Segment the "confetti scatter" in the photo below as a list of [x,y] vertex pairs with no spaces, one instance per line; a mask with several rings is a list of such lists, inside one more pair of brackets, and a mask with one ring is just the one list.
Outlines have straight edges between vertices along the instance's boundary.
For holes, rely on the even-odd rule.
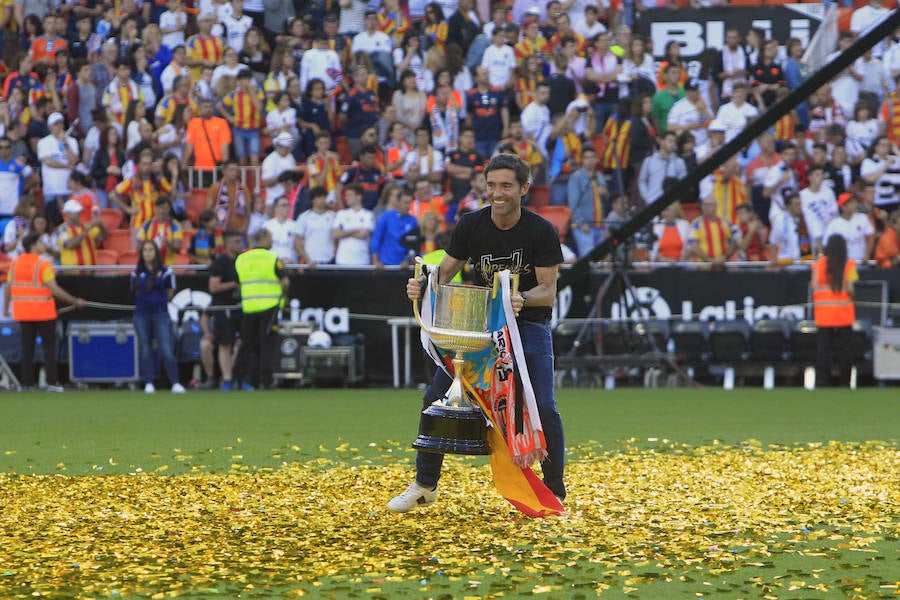
[[[327,458],[342,448],[315,459],[264,472],[236,464],[228,474],[167,475],[163,469],[126,475],[66,476],[0,475],[0,598],[144,597],[165,598],[178,596],[265,597],[266,590],[277,590],[277,597],[347,597],[391,597],[391,590],[406,589],[408,596],[494,598],[538,595],[547,598],[589,598],[613,589],[647,598],[641,591],[670,582],[694,587],[696,597],[788,598],[799,592],[855,598],[898,597],[900,582],[866,575],[865,566],[882,561],[897,564],[900,533],[900,449],[890,443],[763,446],[751,441],[735,446],[686,447],[664,440],[650,447],[628,443],[612,451],[589,445],[569,449],[567,513],[559,518],[525,519],[493,491],[488,469],[470,458],[448,457],[437,505],[405,515],[390,514],[383,505],[411,479],[413,453],[396,450],[379,458]],[[782,572],[771,567],[777,556],[803,557],[804,572]]]

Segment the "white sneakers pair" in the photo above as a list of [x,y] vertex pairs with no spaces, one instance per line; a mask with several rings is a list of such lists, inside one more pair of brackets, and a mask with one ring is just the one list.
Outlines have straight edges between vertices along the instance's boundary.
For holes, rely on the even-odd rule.
[[387,507],[390,511],[397,513],[406,513],[418,507],[430,505],[435,502],[437,494],[437,487],[430,489],[415,482],[408,486],[406,490],[393,498],[388,502]]
[[[176,383],[171,387],[171,392],[175,394],[182,394],[186,393],[186,390],[182,384]],[[151,383],[146,383],[144,390],[145,394],[152,394],[156,392],[155,386]]]

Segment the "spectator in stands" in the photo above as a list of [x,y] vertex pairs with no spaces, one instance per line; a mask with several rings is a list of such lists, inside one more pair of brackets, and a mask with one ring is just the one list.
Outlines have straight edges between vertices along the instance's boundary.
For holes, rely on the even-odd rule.
[[186,43],[186,50],[185,65],[191,68],[191,79],[199,80],[201,69],[205,67],[213,69],[221,64],[224,51],[224,44],[221,38],[212,35],[212,28],[215,22],[215,17],[212,13],[202,12],[197,19],[197,33],[189,38]]
[[735,223],[737,219],[737,207],[749,200],[747,189],[741,174],[741,170],[736,156],[732,156],[723,163],[722,167],[702,180],[699,187],[699,195],[700,199],[713,198],[717,203],[717,214],[731,223]]
[[[867,4],[854,10],[851,17],[850,26],[850,31],[857,35],[863,35],[880,22],[892,11],[884,6],[883,0],[868,0]],[[883,44],[879,43],[874,47],[875,55],[881,57],[884,48]]]
[[11,140],[5,136],[0,138],[0,221],[13,216],[15,210],[20,201],[22,192],[30,188],[34,181],[32,180],[33,170],[22,157],[13,157]]
[[144,103],[143,95],[136,83],[131,78],[132,66],[130,60],[120,58],[116,60],[115,66],[116,70],[116,76],[104,90],[101,102],[103,107],[107,110],[110,121],[117,123],[121,126],[125,126],[125,115],[130,104],[136,102]]
[[30,233],[30,224],[35,216],[36,210],[33,198],[29,196],[24,196],[19,200],[3,230],[0,239],[0,253],[5,253],[11,260],[25,251],[21,241]]
[[99,137],[99,147],[92,157],[91,168],[91,176],[93,180],[93,187],[98,196],[101,207],[105,208],[109,206],[109,195],[121,181],[123,167],[126,161],[126,156],[120,147],[120,131],[113,126],[105,126]]
[[779,44],[777,40],[772,39],[765,42],[761,54],[759,63],[753,67],[751,75],[751,84],[757,110],[764,112],[773,105],[776,101],[787,89],[785,78],[780,66],[777,62]]
[[245,232],[248,225],[252,197],[247,187],[241,180],[241,170],[237,160],[232,158],[227,160],[223,168],[223,177],[209,188],[207,194],[207,208],[215,212],[218,227]]
[[60,20],[54,15],[48,13],[43,20],[43,27],[44,33],[32,42],[30,48],[30,54],[34,61],[38,63],[51,64],[55,62],[55,57],[58,52],[68,50],[68,44],[67,40],[58,36],[58,25]]
[[877,243],[879,236],[886,230],[887,224],[888,213],[874,205],[875,194],[874,185],[862,181],[858,188],[858,199],[859,205],[858,209],[860,213],[864,214],[869,221],[875,231],[875,242]]
[[804,260],[811,260],[818,254],[815,250],[814,239],[807,224],[807,220],[802,209],[802,203],[800,194],[793,192],[787,196],[785,210],[776,217],[772,224],[769,239],[769,255],[771,263],[775,265],[788,265]]
[[160,259],[165,266],[171,266],[176,264],[176,255],[181,251],[183,243],[183,231],[177,222],[170,218],[171,207],[168,196],[160,195],[155,202],[153,218],[145,223],[138,232],[138,239],[143,242],[151,241],[158,247]]
[[242,235],[241,231],[229,230],[223,233],[224,252],[217,254],[209,270],[209,291],[212,297],[211,305],[201,318],[201,325],[204,335],[201,341],[201,360],[207,375],[206,389],[216,389],[218,383],[215,378],[213,353],[216,346],[222,391],[232,391],[234,347],[240,343],[235,337],[241,326],[240,289],[234,262],[243,248]]
[[768,214],[764,213],[760,215],[765,223],[771,223],[776,214],[784,210],[786,197],[799,189],[799,178],[795,169],[795,164],[797,156],[797,148],[792,144],[787,144],[782,147],[780,162],[770,169],[767,174],[763,189],[763,197],[769,198],[769,205]]
[[460,134],[459,149],[449,154],[446,159],[445,166],[448,176],[449,194],[445,194],[446,213],[445,217],[447,224],[455,222],[459,203],[469,192],[471,175],[476,167],[482,167],[489,158],[477,152],[475,139],[476,135],[474,130],[469,127],[464,127]]
[[297,219],[298,252],[303,262],[312,269],[319,264],[330,264],[334,261],[335,251],[335,244],[332,235],[336,213],[328,208],[328,193],[322,187],[315,187],[310,192],[311,208],[301,213]]
[[688,260],[689,243],[692,237],[691,224],[683,218],[679,201],[666,206],[660,214],[658,221],[653,224],[654,241],[650,254],[650,260],[654,262],[671,263]]
[[716,118],[722,122],[726,129],[725,141],[728,142],[744,129],[749,119],[757,117],[760,114],[757,108],[746,102],[747,94],[747,85],[741,82],[735,82],[732,87],[731,101],[723,104],[719,108],[716,114]]
[[221,230],[216,225],[215,213],[211,210],[206,209],[201,212],[198,218],[198,227],[191,238],[188,253],[193,263],[211,266],[216,256],[224,251],[224,241]]
[[191,83],[189,78],[182,76],[178,76],[173,83],[173,90],[171,94],[163,96],[155,108],[154,121],[155,127],[158,129],[174,120],[176,110],[179,106],[186,105],[191,107],[192,114],[197,111],[197,103],[190,97]]
[[73,71],[76,76],[74,83],[69,87],[66,97],[68,121],[73,124],[74,130],[78,137],[83,137],[93,124],[93,111],[97,108],[99,91],[94,87],[91,78],[90,63],[83,60],[76,60],[73,65]]
[[419,179],[425,179],[431,184],[434,191],[439,191],[439,187],[443,180],[444,170],[444,159],[442,154],[431,146],[431,135],[429,129],[423,126],[418,128],[415,133],[416,145],[407,155],[403,167],[404,177],[407,183],[414,186]]
[[685,92],[681,85],[681,78],[682,70],[679,65],[671,64],[665,67],[663,79],[663,84],[653,97],[652,104],[652,120],[658,131],[665,131],[668,127],[667,121],[669,112],[675,103],[685,97]]
[[[486,71],[489,86],[503,90],[515,82],[514,74],[517,64],[519,49],[523,44],[532,44],[527,35],[531,30],[537,31],[537,23],[526,27],[526,37],[516,47],[516,51],[505,43],[507,29],[505,25],[494,28],[491,37],[491,45],[486,48],[482,56],[480,67]],[[477,67],[476,69],[476,81],[477,79]]]
[[597,151],[590,145],[582,148],[581,167],[570,176],[567,186],[567,200],[572,215],[571,222],[572,232],[579,258],[589,254],[591,250],[603,241],[605,234],[603,224],[604,200],[607,194],[607,186],[605,177],[597,168]]
[[736,244],[740,260],[751,261],[760,261],[767,260],[768,254],[768,230],[757,217],[750,202],[740,203],[736,208],[737,239]]
[[814,164],[807,169],[808,186],[799,192],[803,217],[808,229],[815,255],[820,255],[824,249],[824,243],[823,236],[828,224],[837,217],[839,212],[835,194],[832,188],[824,185],[824,170],[822,166]]
[[888,226],[878,240],[873,257],[879,267],[883,268],[900,267],[900,210],[896,210],[888,217]]
[[219,105],[220,112],[232,126],[232,133],[236,157],[244,167],[249,163],[253,167],[259,166],[260,132],[264,99],[261,91],[255,88],[251,71],[243,67],[237,74],[237,89],[223,98]]
[[339,201],[335,192],[343,172],[338,155],[330,151],[331,143],[331,135],[326,131],[320,131],[316,136],[316,152],[308,158],[307,167],[311,186],[320,187],[326,192],[328,204],[334,204]]
[[699,90],[699,83],[695,79],[690,79],[684,84],[685,97],[677,101],[671,108],[667,116],[667,129],[679,135],[684,132],[690,132],[694,137],[695,142],[699,145],[705,144],[707,140],[706,126],[712,121],[713,115]]
[[692,224],[692,237],[689,244],[689,252],[696,260],[710,263],[715,269],[723,269],[727,258],[736,251],[737,245],[732,224],[716,215],[718,207],[717,202],[711,198],[701,199],[701,215]]
[[372,212],[363,206],[364,189],[358,184],[350,184],[345,187],[345,197],[348,208],[339,211],[334,220],[332,232],[332,237],[337,243],[335,259],[335,264],[342,265],[371,265],[370,241],[375,228],[375,222]]
[[273,217],[265,222],[263,227],[270,232],[272,239],[271,251],[275,253],[286,264],[296,264],[299,258],[298,223],[290,218],[290,200],[284,196],[278,196],[273,203]]
[[97,195],[91,187],[90,177],[82,172],[77,170],[73,170],[69,178],[69,188],[72,192],[70,199],[76,200],[81,204],[83,209],[82,214],[85,218],[96,218],[100,213],[100,207]]
[[157,198],[162,194],[168,194],[171,190],[171,185],[166,178],[156,176],[153,172],[153,151],[148,148],[141,151],[138,158],[137,171],[134,177],[122,181],[110,193],[109,200],[131,216],[131,227],[136,241],[137,234],[146,222],[153,217]]
[[363,191],[363,206],[370,211],[377,205],[384,181],[382,171],[376,165],[376,147],[372,145],[366,145],[361,148],[359,156],[359,162],[351,167],[341,175],[337,188],[338,208],[351,205],[342,198],[342,192],[345,186],[355,184],[360,186]]
[[618,79],[622,69],[615,54],[609,50],[610,41],[608,32],[602,32],[594,40],[594,51],[590,56],[585,76],[587,80],[596,84],[598,91],[592,102],[596,122],[601,128],[608,118],[616,112],[620,95]]
[[172,58],[170,62],[163,70],[160,76],[160,83],[163,94],[171,94],[174,86],[175,78],[180,76],[185,77],[190,77],[191,73],[186,64],[186,54],[185,47],[180,45],[172,49]]
[[466,96],[466,122],[473,127],[475,135],[475,149],[477,153],[485,157],[490,157],[496,148],[498,141],[507,138],[510,118],[508,98],[504,90],[491,85],[487,67],[481,66],[475,68],[475,79],[476,87],[469,91]]
[[831,236],[836,235],[843,237],[846,243],[847,257],[855,261],[865,261],[871,256],[874,245],[874,229],[865,214],[858,212],[858,202],[855,195],[851,193],[844,193],[837,200],[840,213],[838,217],[830,221],[823,235],[825,241],[827,255],[828,240]]
[[366,128],[377,123],[379,111],[378,102],[374,92],[366,88],[369,75],[369,71],[364,65],[358,64],[353,71],[353,78],[354,86],[346,95],[341,105],[338,121],[345,131],[348,145],[353,156],[357,155],[361,146],[359,138]]
[[523,109],[520,118],[524,134],[534,141],[538,149],[545,158],[549,158],[547,143],[550,137],[551,127],[551,116],[547,104],[550,94],[550,87],[548,83],[543,81],[538,83],[534,100]]
[[168,312],[168,303],[175,291],[175,277],[162,258],[158,247],[151,240],[141,242],[136,270],[131,274],[131,287],[136,296],[134,318],[135,331],[139,347],[141,374],[145,382],[144,390],[146,394],[152,394],[156,391],[153,382],[154,364],[153,341],[165,367],[167,376],[172,384],[171,393],[182,394],[186,392],[179,380],[178,365],[175,356],[175,341],[172,329],[172,322]]
[[396,209],[387,209],[378,219],[372,239],[372,262],[378,270],[382,270],[386,265],[398,265],[402,268],[408,267],[410,250],[403,242],[405,237],[416,229],[418,225],[416,218],[409,213],[413,198],[411,193],[405,188],[400,191],[399,204]]
[[284,194],[284,186],[279,181],[279,176],[283,173],[294,170],[297,166],[296,161],[291,153],[296,139],[288,132],[284,131],[275,136],[273,140],[275,151],[269,154],[263,162],[260,176],[262,185],[265,187],[267,204],[270,205],[278,198]]
[[860,175],[863,180],[875,185],[875,205],[888,212],[896,210],[899,205],[896,187],[900,181],[900,156],[896,148],[886,136],[879,136],[873,141],[868,158],[863,161],[860,167]]
[[55,226],[62,221],[61,210],[63,204],[70,194],[67,185],[71,171],[79,161],[79,150],[77,141],[66,133],[63,115],[55,111],[49,117],[47,122],[50,129],[50,134],[40,140],[37,146],[37,156],[42,165],[41,174],[45,205],[44,211],[51,223]]
[[76,200],[67,200],[63,207],[64,223],[59,226],[57,238],[60,250],[60,263],[65,266],[89,266],[97,264],[97,244],[107,237],[107,233],[100,219],[96,218],[82,222],[82,205]]
[[873,50],[869,49],[861,58],[857,59],[855,66],[857,72],[862,78],[859,84],[859,100],[864,101],[869,109],[869,114],[873,117],[878,114],[882,102],[890,90],[892,78],[889,73],[885,71],[885,66],[880,59],[874,56]]
[[264,135],[268,136],[274,140],[279,134],[284,133],[289,134],[293,140],[299,139],[299,131],[297,127],[298,118],[296,109],[292,104],[290,95],[286,92],[278,92],[275,97],[276,109],[268,111],[265,117],[265,127],[263,131]]
[[663,131],[658,138],[659,148],[655,153],[643,161],[638,178],[638,186],[642,200],[647,205],[651,204],[661,197],[668,185],[686,176],[687,172],[683,160],[675,154],[676,134],[671,131]]
[[716,55],[717,60],[713,68],[713,72],[720,91],[719,95],[720,105],[728,102],[731,98],[734,83],[747,83],[751,65],[744,49],[740,46],[741,36],[737,27],[730,26],[725,30],[725,45]]
[[189,121],[186,134],[183,163],[187,169],[191,164],[201,175],[199,187],[207,187],[212,180],[211,173],[219,165],[229,160],[232,137],[228,122],[224,119],[213,115],[213,101],[204,99],[199,102],[199,113]]

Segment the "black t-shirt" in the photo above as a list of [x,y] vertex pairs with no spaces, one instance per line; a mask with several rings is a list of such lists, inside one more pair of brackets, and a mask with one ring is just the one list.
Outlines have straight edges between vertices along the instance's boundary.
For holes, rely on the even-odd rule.
[[[218,276],[222,283],[236,282],[238,279],[235,264],[236,260],[227,254],[220,254],[215,259],[209,269],[209,277]],[[239,287],[235,289],[215,294],[211,294],[212,298],[212,305],[217,306],[232,305],[237,304],[240,298]]]
[[[491,208],[488,206],[480,210],[466,214],[460,218],[446,250],[449,255],[460,260],[472,259],[474,267],[476,285],[491,286],[493,282],[493,273],[507,269],[520,276],[519,289],[526,291],[538,285],[535,267],[551,267],[562,263],[563,259],[557,232],[551,222],[523,207],[520,221],[510,230],[501,230],[491,220]],[[550,320],[551,307],[526,307],[519,313],[522,320],[541,322]]]

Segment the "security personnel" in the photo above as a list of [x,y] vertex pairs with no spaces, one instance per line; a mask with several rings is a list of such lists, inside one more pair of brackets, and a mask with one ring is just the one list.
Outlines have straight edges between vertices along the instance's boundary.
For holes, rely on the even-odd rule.
[[851,351],[852,337],[852,326],[855,320],[855,307],[853,301],[853,286],[858,277],[855,261],[847,259],[847,244],[842,236],[835,234],[829,237],[826,244],[825,255],[817,260],[812,269],[811,284],[815,320],[818,330],[817,342],[816,380],[819,385],[825,386],[831,383],[832,352],[836,350],[840,372],[840,385],[850,385],[852,361]]
[[241,328],[241,346],[235,361],[234,380],[241,382],[242,390],[251,391],[255,389],[246,379],[251,354],[257,356],[260,385],[270,385],[273,371],[272,350],[277,346],[278,318],[289,284],[282,261],[271,251],[272,237],[269,231],[263,227],[254,236],[254,248],[238,255],[235,265],[240,287],[243,316]]
[[33,233],[23,237],[22,246],[25,251],[12,261],[9,272],[4,314],[20,324],[22,336],[22,374],[21,383],[24,389],[34,386],[34,350],[38,334],[43,341],[48,391],[60,392],[64,390],[58,384],[56,320],[57,312],[54,297],[80,308],[85,306],[85,300],[73,296],[61,288],[55,281],[55,272],[50,262],[40,256],[47,251],[38,234]]

